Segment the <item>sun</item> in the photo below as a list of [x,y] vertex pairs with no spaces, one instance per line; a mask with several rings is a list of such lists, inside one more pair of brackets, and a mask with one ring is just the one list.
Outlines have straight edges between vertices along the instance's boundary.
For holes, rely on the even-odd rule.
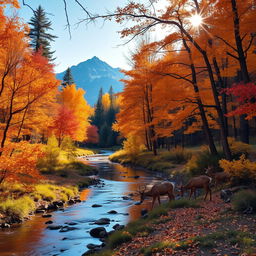
[[198,14],[195,14],[189,18],[189,20],[193,27],[197,27],[201,25],[203,21],[203,20],[202,16]]

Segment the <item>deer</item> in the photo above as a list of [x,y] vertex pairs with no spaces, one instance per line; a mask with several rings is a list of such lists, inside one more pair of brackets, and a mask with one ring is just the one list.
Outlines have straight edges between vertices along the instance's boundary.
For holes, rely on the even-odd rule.
[[212,194],[211,190],[210,185],[212,181],[212,178],[206,175],[203,175],[192,178],[191,178],[187,184],[183,186],[182,184],[181,189],[181,195],[183,198],[184,192],[184,191],[190,189],[190,193],[189,198],[190,200],[193,193],[195,198],[196,198],[196,189],[201,188],[203,188],[205,191],[205,195],[204,199],[205,201],[209,192],[210,196],[210,200],[212,200]]
[[169,198],[171,202],[171,200],[175,200],[174,190],[175,186],[173,182],[163,181],[165,182],[158,183],[153,185],[153,187],[148,191],[147,192],[145,187],[144,189],[138,191],[141,197],[140,202],[141,204],[145,199],[147,197],[151,197],[153,198],[152,201],[151,209],[153,209],[154,204],[157,198],[160,206],[161,203],[160,198],[160,196],[164,195],[168,195]]
[[211,166],[207,168],[205,168],[205,174],[212,178],[213,178],[214,183],[216,186],[221,183],[229,180],[230,179],[230,175],[227,173],[223,171],[224,172],[214,172],[214,168],[215,167]]

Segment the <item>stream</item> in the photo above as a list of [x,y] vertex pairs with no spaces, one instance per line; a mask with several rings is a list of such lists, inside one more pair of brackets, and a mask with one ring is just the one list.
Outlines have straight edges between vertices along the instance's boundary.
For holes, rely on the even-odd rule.
[[[112,220],[109,225],[100,225],[110,232],[115,224],[125,225],[130,221],[137,219],[140,215],[141,209],[150,207],[151,200],[145,200],[142,205],[134,205],[140,199],[135,196],[130,199],[122,197],[129,197],[129,193],[136,193],[140,186],[158,181],[162,177],[152,177],[150,173],[143,170],[123,166],[109,161],[108,156],[113,152],[104,150],[101,154],[84,157],[88,164],[96,167],[99,171],[98,177],[102,180],[103,184],[96,185],[82,191],[81,196],[82,202],[68,207],[63,211],[51,212],[52,218],[44,218],[39,214],[34,216],[29,220],[23,223],[18,227],[0,230],[0,256],[42,256],[46,255],[52,256],[56,255],[69,256],[80,256],[88,250],[86,246],[88,243],[99,244],[103,243],[99,239],[91,237],[89,232],[92,228],[100,227],[93,222],[101,218],[108,218]],[[71,225],[77,229],[66,232],[60,232],[60,230],[49,230],[45,222],[50,220],[53,221],[53,225]],[[117,211],[117,214],[107,214],[112,210]],[[103,207],[92,207],[93,204],[98,204]]]

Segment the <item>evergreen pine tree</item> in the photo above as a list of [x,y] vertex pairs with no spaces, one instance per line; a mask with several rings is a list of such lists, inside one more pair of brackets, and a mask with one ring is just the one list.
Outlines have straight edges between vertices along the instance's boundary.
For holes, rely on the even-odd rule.
[[63,78],[63,82],[62,83],[63,87],[66,87],[68,85],[74,84],[74,80],[71,72],[71,69],[68,67]]
[[99,94],[97,102],[95,109],[95,113],[93,118],[92,119],[92,124],[97,126],[100,131],[101,126],[104,124],[104,110],[102,102],[102,100],[103,92],[102,87],[99,92]]
[[47,32],[47,30],[52,30],[51,26],[52,24],[46,16],[46,14],[43,8],[39,5],[39,6],[34,12],[34,16],[31,18],[29,23],[30,27],[29,37],[32,39],[31,42],[31,46],[37,53],[40,49],[42,51],[42,55],[46,57],[51,61],[54,61],[53,54],[55,52],[50,50],[50,42],[55,40],[57,37]]

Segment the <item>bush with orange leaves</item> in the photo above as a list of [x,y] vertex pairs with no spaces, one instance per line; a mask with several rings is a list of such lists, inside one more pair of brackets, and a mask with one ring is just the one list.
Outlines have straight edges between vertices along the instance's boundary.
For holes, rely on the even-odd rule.
[[246,159],[245,155],[243,155],[237,160],[230,161],[223,159],[218,162],[220,166],[226,173],[230,174],[232,183],[237,185],[244,184],[249,184],[256,183],[256,162],[253,162],[248,159]]
[[43,156],[42,145],[36,144],[31,144],[25,141],[17,143],[10,143],[4,147],[1,152],[0,163],[0,185],[4,181],[8,181],[12,182],[16,181],[24,183],[38,182],[42,177],[36,167],[38,159]]

